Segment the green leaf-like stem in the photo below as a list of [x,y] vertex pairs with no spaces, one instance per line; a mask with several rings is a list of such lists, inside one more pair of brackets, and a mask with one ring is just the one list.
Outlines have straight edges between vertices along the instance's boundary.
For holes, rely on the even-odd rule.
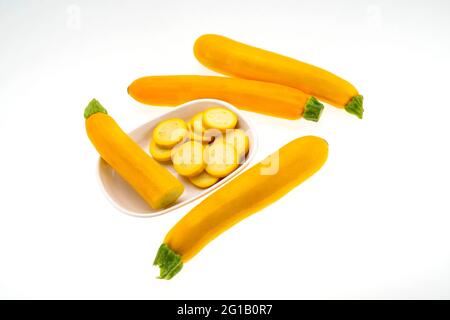
[[181,258],[181,256],[176,253],[171,249],[170,249],[168,245],[163,243],[160,247],[158,251],[155,259],[153,264],[160,267],[160,274],[159,278],[169,280],[174,276],[182,269],[183,265]]
[[364,108],[363,107],[363,96],[361,95],[357,95],[352,98],[349,103],[345,106],[345,110],[351,114],[353,114],[357,116],[358,118],[362,119],[363,117]]
[[305,106],[303,117],[304,119],[316,122],[319,121],[322,112],[324,108],[323,104],[318,101],[315,97],[311,96],[308,100]]
[[95,99],[92,99],[84,111],[84,118],[87,119],[92,115],[99,112],[106,114],[108,114],[106,109]]

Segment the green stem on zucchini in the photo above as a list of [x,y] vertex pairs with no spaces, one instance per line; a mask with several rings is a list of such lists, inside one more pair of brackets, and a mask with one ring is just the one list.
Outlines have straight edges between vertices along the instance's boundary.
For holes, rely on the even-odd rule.
[[153,264],[160,267],[160,274],[159,278],[169,280],[174,276],[181,270],[183,266],[183,262],[181,260],[181,256],[176,253],[165,244],[162,244],[159,249]]
[[364,108],[363,107],[363,96],[361,95],[357,95],[352,98],[349,103],[345,106],[345,110],[351,114],[355,115],[359,118],[362,119],[363,117]]
[[323,104],[320,103],[315,97],[311,96],[308,100],[305,106],[303,117],[307,120],[313,121],[315,122],[319,121],[322,112],[324,108]]
[[92,115],[99,112],[106,114],[108,114],[106,109],[95,99],[92,99],[84,111],[84,118],[87,119]]

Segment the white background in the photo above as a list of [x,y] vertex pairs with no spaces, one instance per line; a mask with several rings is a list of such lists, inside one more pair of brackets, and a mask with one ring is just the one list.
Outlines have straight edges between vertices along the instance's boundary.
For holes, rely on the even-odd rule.
[[[268,1],[16,1],[0,0],[0,298],[421,298],[450,298],[449,136],[450,6],[449,1]],[[152,267],[152,260],[165,234],[193,205],[161,217],[149,219],[133,218],[115,210],[103,195],[95,176],[97,156],[84,131],[83,109],[93,96],[99,99],[126,132],[169,110],[161,107],[148,107],[132,100],[125,91],[129,83],[139,76],[165,74],[213,74],[198,63],[191,52],[195,39],[203,33],[217,33],[327,68],[354,83],[365,97],[365,117],[362,121],[328,105],[319,124],[284,120],[244,112],[256,127],[260,140],[257,161],[298,136],[313,134],[324,137],[330,144],[330,159],[319,173],[273,205],[239,224],[214,241],[184,267],[183,271],[171,281],[156,280],[158,270]]]

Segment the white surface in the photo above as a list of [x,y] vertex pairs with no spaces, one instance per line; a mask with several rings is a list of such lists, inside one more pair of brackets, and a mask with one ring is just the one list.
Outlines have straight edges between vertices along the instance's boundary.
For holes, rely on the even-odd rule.
[[[411,298],[450,298],[450,207],[448,198],[450,175],[448,76],[450,72],[450,1],[271,1],[267,0],[237,1],[0,1],[0,195],[0,298]],[[299,135],[315,134],[326,138],[330,145],[330,157],[323,170],[275,204],[239,224],[209,245],[170,282],[156,280],[157,270],[150,266],[165,233],[194,205],[154,219],[138,219],[119,213],[103,196],[95,177],[97,155],[84,132],[83,110],[92,97],[98,98],[126,131],[166,112],[165,108],[147,107],[132,100],[126,93],[127,86],[137,77],[154,74],[213,74],[198,63],[191,52],[194,39],[204,33],[218,33],[324,67],[352,81],[365,96],[365,120],[360,120],[328,105],[320,123],[282,120],[246,112],[260,135],[257,161]]]
[[128,183],[110,166],[100,157],[98,161],[98,175],[101,186],[105,192],[105,196],[120,210],[125,213],[138,217],[155,217],[178,209],[218,188],[241,173],[251,162],[255,155],[257,148],[257,141],[256,130],[246,119],[241,112],[232,105],[226,102],[215,99],[198,99],[181,105],[176,108],[172,108],[166,113],[138,127],[129,134],[132,139],[136,142],[149,154],[148,147],[152,132],[159,123],[165,120],[173,118],[180,118],[187,122],[192,119],[195,115],[210,108],[220,106],[232,111],[237,116],[238,120],[236,128],[244,131],[248,135],[249,147],[248,152],[237,169],[208,188],[204,189],[196,187],[186,178],[178,174],[171,163],[159,163],[168,170],[183,183],[185,188],[183,193],[177,201],[169,207],[157,210],[150,207]]

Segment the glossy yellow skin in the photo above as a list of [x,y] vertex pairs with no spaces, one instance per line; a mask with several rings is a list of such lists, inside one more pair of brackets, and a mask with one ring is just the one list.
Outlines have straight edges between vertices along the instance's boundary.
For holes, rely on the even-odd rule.
[[151,157],[123,131],[109,115],[99,112],[89,116],[85,122],[86,130],[91,141],[103,159],[113,168],[118,172],[118,174],[128,182],[152,208],[159,209],[168,206],[177,200],[184,190],[183,184]]
[[330,72],[320,68],[282,55],[247,45],[219,35],[207,34],[198,38],[194,46],[194,53],[197,59],[205,66],[220,73],[241,78],[276,83],[298,89],[319,99],[340,108],[344,108],[354,96],[360,95],[352,84]]
[[[294,140],[283,147],[267,159],[246,171],[208,197],[185,216],[171,229],[165,238],[164,242],[172,250],[180,256],[183,262],[187,262],[212,240],[243,219],[276,201],[319,170],[326,161],[328,153],[328,145],[326,141],[320,138],[312,136],[308,136]],[[279,167],[277,172],[271,170],[272,165],[276,163],[277,155]],[[271,164],[268,159],[275,161]]]
[[242,79],[213,76],[177,75],[175,76],[150,76],[137,79],[128,87],[128,92],[133,98],[142,103],[151,105],[168,106],[176,106],[192,100],[204,98],[214,98],[229,102],[237,107],[245,110],[282,118],[291,119],[298,119],[302,117],[307,103],[311,96],[299,90],[289,87],[272,83]]

